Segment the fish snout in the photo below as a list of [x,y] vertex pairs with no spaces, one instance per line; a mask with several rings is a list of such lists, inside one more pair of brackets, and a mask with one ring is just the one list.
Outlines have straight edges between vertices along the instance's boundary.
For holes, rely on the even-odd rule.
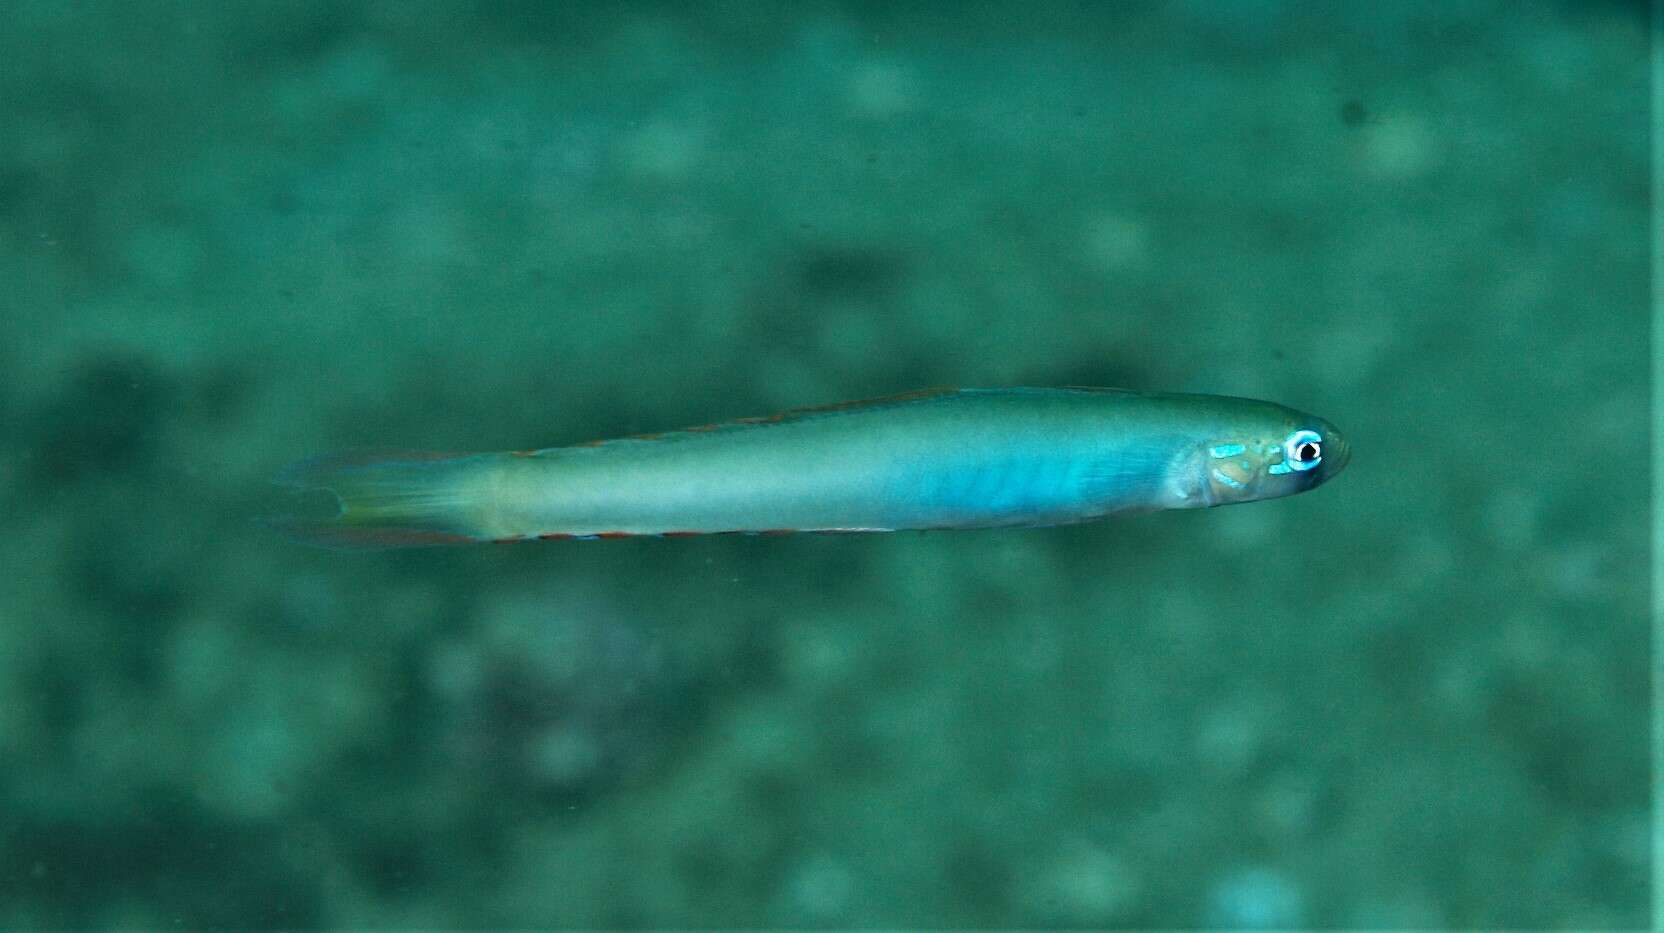
[[1321,478],[1325,481],[1335,476],[1343,470],[1350,458],[1350,446],[1344,434],[1325,421],[1321,426],[1323,471]]

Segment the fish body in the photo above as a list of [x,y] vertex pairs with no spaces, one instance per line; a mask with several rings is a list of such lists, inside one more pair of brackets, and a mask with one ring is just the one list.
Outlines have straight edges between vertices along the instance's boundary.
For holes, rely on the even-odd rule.
[[292,533],[319,543],[354,546],[747,532],[861,532],[1052,525],[1086,521],[1125,512],[1205,507],[1287,495],[1314,487],[1340,471],[1349,457],[1345,441],[1328,422],[1272,403],[1225,397],[1079,388],[934,390],[663,433],[530,451],[468,455],[352,454],[309,461],[290,469],[283,481],[302,490],[326,490],[338,500],[338,513],[316,522],[278,522]]

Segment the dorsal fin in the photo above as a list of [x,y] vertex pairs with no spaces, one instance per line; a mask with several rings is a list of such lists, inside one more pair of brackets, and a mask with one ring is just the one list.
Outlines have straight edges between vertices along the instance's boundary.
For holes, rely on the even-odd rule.
[[[785,423],[861,409],[878,409],[917,402],[931,398],[950,395],[965,391],[954,387],[935,387],[888,396],[789,409],[772,415],[746,417],[661,432],[653,432],[587,441],[569,445],[575,448],[598,447],[622,443],[653,442],[696,434]],[[517,452],[522,456],[536,456],[550,454],[570,448],[555,447],[538,450]]]
[[993,389],[970,389],[948,386],[922,389],[893,395],[788,409],[771,415],[746,417],[661,432],[653,432],[581,442],[569,446],[518,452],[522,456],[542,456],[573,448],[590,448],[626,443],[648,443],[705,433],[787,423],[862,410],[876,410],[907,405],[960,394],[991,393],[1017,394],[1026,392],[1049,393],[1068,391],[1090,394],[1135,394],[1131,390],[1099,387],[1069,386],[1062,389],[1033,389],[1015,388]]
[[955,387],[933,387],[893,395],[789,409],[774,415],[735,419],[732,424],[780,423],[820,415],[843,412],[856,409],[875,409],[910,403],[936,397],[957,394],[966,390]]

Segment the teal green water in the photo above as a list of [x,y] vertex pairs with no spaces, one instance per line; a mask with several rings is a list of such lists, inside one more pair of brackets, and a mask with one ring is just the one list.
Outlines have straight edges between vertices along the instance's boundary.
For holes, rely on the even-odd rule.
[[[0,612],[0,925],[12,927],[1125,927],[1638,927],[1649,911],[1647,22],[1641,3],[770,4],[180,3],[0,5]],[[271,473],[293,458],[349,445],[508,450],[665,428],[938,385],[1106,385],[1264,397],[1332,419],[1354,450],[1346,475],[1307,496],[1218,510],[1017,532],[624,541],[350,554],[299,548],[256,527]]]

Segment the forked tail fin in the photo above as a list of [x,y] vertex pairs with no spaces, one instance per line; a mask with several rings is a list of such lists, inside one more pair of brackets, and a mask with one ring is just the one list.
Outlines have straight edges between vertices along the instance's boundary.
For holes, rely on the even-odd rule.
[[329,454],[290,464],[273,481],[293,492],[296,507],[305,511],[274,514],[264,519],[266,525],[298,542],[340,549],[364,549],[474,543],[486,539],[479,531],[479,477],[499,455],[373,450]]

